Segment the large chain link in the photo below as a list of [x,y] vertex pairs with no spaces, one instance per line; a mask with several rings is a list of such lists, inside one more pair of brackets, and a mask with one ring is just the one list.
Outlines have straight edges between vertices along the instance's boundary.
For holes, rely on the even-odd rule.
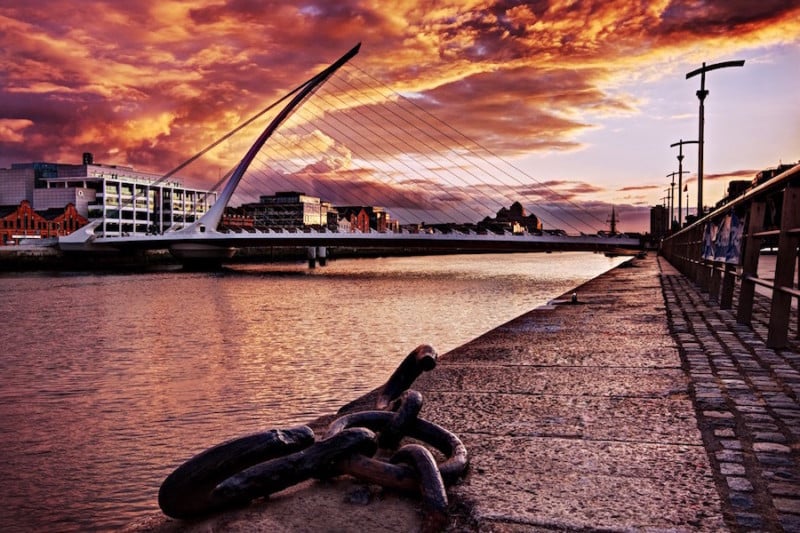
[[[437,354],[430,345],[420,345],[405,358],[379,392],[376,409],[345,414],[331,423],[322,439],[318,440],[310,427],[304,426],[288,429],[275,429],[231,440],[208,449],[185,462],[166,478],[159,491],[159,505],[164,513],[172,518],[189,519],[249,504],[253,499],[265,497],[308,479],[323,479],[345,475],[388,488],[419,493],[423,501],[423,531],[439,531],[446,526],[448,502],[445,487],[463,474],[469,462],[466,448],[456,435],[435,424],[418,417],[423,401],[421,393],[408,389],[420,374],[435,367]],[[430,447],[445,459],[438,463]],[[417,442],[402,444],[408,438]]]

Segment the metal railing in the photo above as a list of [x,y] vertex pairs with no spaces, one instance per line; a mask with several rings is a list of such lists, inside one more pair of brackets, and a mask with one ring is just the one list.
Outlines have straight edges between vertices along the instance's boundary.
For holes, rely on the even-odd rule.
[[[673,266],[700,286],[723,309],[736,308],[737,322],[751,326],[756,285],[771,290],[767,346],[774,348],[782,348],[788,345],[791,320],[792,299],[800,300],[800,293],[795,276],[800,240],[800,164],[757,186],[662,241],[661,253]],[[774,276],[770,279],[758,278],[758,267],[762,248],[777,248]],[[800,329],[800,318],[794,326],[796,337]],[[738,297],[734,304],[735,293]]]

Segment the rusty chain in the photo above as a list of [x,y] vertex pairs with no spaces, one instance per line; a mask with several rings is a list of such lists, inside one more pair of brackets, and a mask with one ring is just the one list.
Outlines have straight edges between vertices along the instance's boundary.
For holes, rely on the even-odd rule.
[[[437,353],[430,345],[420,345],[407,356],[380,390],[375,409],[345,414],[331,423],[322,439],[317,440],[313,430],[307,426],[285,429],[274,429],[234,439],[205,450],[182,464],[165,479],[160,488],[158,498],[162,512],[173,518],[190,519],[249,504],[253,499],[265,497],[308,479],[325,479],[343,475],[392,489],[419,493],[423,501],[423,531],[439,531],[446,525],[448,504],[445,486],[454,482],[463,474],[468,464],[467,449],[456,435],[438,425],[418,417],[423,401],[421,393],[408,389],[422,372],[431,370],[436,366]],[[429,448],[433,448],[445,459],[439,464]],[[413,439],[416,443],[402,444],[404,439]]]

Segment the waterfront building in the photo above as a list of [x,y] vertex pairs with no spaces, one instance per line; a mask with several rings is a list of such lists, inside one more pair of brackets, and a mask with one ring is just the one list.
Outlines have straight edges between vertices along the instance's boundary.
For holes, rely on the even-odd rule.
[[525,232],[535,234],[542,232],[542,224],[536,215],[532,213],[528,214],[520,202],[514,202],[509,208],[503,207],[497,211],[496,216],[492,218],[488,216],[478,223],[478,227],[480,231],[491,231],[497,233],[508,231],[516,234]]
[[[328,227],[330,216],[337,213],[329,202],[322,201],[320,198],[308,195],[302,192],[289,191],[285,192],[278,192],[273,195],[262,195],[257,203],[242,204],[243,215],[254,219],[256,226],[262,227],[288,229],[310,227]],[[334,215],[332,220],[337,220]]]
[[718,208],[730,202],[747,191],[751,186],[751,180],[733,180],[728,183],[727,193],[725,197],[720,200],[715,204],[715,208]]
[[216,199],[216,193],[204,190],[184,187],[178,180],[162,180],[161,175],[139,171],[127,166],[95,164],[91,154],[85,152],[82,164],[69,164],[40,162],[12,164],[10,169],[0,169],[0,205],[17,205],[24,200],[30,203],[34,210],[63,209],[65,205],[72,204],[80,215],[88,219],[99,219],[100,223],[94,232],[100,236],[112,236],[126,234],[162,233],[170,229],[178,229],[184,225],[195,221],[209,209]]
[[351,206],[335,206],[341,218],[347,219],[350,223],[351,231],[359,231],[363,233],[368,233],[372,230],[383,233],[386,232],[399,232],[399,222],[392,220],[390,215],[383,207],[350,205]]
[[219,229],[228,231],[241,232],[242,230],[249,231],[253,230],[255,226],[255,221],[253,217],[246,215],[242,207],[226,207],[226,208],[219,225]]
[[73,204],[69,203],[63,209],[53,208],[42,211],[35,211],[28,200],[23,200],[16,206],[0,206],[0,245],[18,244],[22,241],[29,240],[51,239],[67,235],[89,222],[87,218],[80,215]]
[[668,231],[668,217],[669,219],[668,209],[662,205],[657,205],[650,208],[650,234],[655,238],[660,239],[667,235]]

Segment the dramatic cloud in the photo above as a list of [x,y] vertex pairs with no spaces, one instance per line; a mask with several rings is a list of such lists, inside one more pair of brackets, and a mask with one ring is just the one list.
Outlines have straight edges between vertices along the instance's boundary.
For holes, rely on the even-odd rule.
[[[677,61],[699,63],[711,49],[716,54],[799,42],[800,8],[795,0],[661,0],[649,2],[614,0],[513,2],[481,0],[431,3],[403,0],[388,6],[362,0],[291,2],[244,0],[139,1],[133,2],[44,0],[0,5],[0,164],[29,161],[76,162],[84,151],[93,152],[98,162],[125,164],[165,173],[307,79],[360,40],[363,51],[286,125],[285,146],[275,146],[272,156],[286,159],[273,164],[285,184],[325,193],[323,178],[347,184],[364,199],[419,210],[458,202],[461,187],[475,186],[480,177],[467,172],[463,152],[476,150],[486,157],[518,158],[532,153],[564,153],[585,148],[584,134],[601,126],[606,118],[637,116],[643,100],[621,88],[634,79],[657,80]],[[209,185],[236,163],[252,141],[253,129],[223,143],[186,174]],[[521,178],[512,181],[517,190],[543,201],[584,200],[606,190],[578,177],[554,193]],[[479,173],[499,180],[490,168]],[[627,186],[620,191],[646,190]]]

